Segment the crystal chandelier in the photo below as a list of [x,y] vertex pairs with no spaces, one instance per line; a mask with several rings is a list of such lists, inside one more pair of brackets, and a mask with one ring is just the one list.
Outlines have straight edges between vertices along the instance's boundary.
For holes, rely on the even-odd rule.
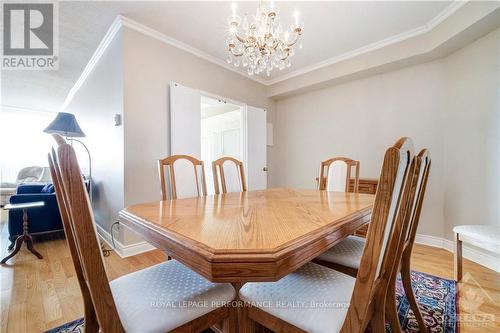
[[[274,7],[274,1],[271,1],[269,6],[264,6],[261,2],[258,6],[255,17],[248,21],[246,14],[243,19],[236,15],[236,4],[232,3],[232,15],[228,18],[229,28],[229,36],[227,40],[228,53],[227,62],[232,63],[237,67],[241,66],[246,67],[249,75],[258,74],[266,70],[267,76],[270,76],[270,72],[275,68],[283,69],[291,66],[290,58],[294,55],[294,46],[301,38],[303,31],[303,25],[299,20],[299,16],[296,10],[294,14],[295,20],[288,30],[283,31],[281,27],[278,12]],[[303,48],[300,43],[299,48]]]

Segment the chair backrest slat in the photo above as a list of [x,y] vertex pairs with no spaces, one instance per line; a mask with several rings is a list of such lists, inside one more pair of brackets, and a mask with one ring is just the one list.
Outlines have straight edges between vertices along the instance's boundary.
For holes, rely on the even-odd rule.
[[[224,169],[224,163],[233,163],[237,171],[239,177],[239,181],[241,192],[247,191],[246,181],[244,171],[243,163],[235,158],[229,157],[223,157],[212,162],[212,169],[213,173],[214,185],[215,194],[221,194],[220,188],[222,187],[222,193],[228,193],[227,184]],[[219,186],[219,180],[220,182],[220,187]],[[218,179],[220,175],[220,180]]]
[[54,184],[56,197],[67,242],[71,257],[79,283],[85,303],[87,301],[86,296],[90,297],[90,295],[81,263],[80,254],[76,245],[76,241],[74,237],[74,233],[66,207],[64,189],[61,184],[62,181],[60,172],[58,168],[58,163],[52,158],[57,154],[52,149],[52,153],[48,155],[49,166],[53,183]]
[[[81,264],[80,254],[76,242],[74,235],[73,227],[71,223],[67,208],[66,197],[63,186],[61,184],[62,180],[57,161],[53,158],[57,155],[53,149],[48,155],[48,160],[52,181],[56,189],[55,193],[68,246],[79,285],[84,303],[84,316],[86,331],[91,332],[97,332],[99,328],[90,292],[87,283],[86,275]],[[59,135],[53,134],[54,138],[58,144],[66,144],[65,140]]]
[[401,235],[401,230],[406,212],[405,199],[409,190],[407,185],[408,175],[412,173],[413,162],[413,144],[409,138],[402,138],[386,151],[373,208],[371,222],[352,297],[348,312],[342,328],[342,332],[363,332],[371,319],[372,315],[378,311],[384,313],[381,307],[385,306],[385,295],[394,263],[391,259],[397,249]]
[[61,203],[64,207],[70,228],[67,228],[68,241],[73,240],[74,244],[72,255],[75,264],[79,258],[82,275],[88,288],[100,327],[103,332],[124,332],[114,301],[105,268],[97,234],[95,224],[87,190],[86,190],[73,147],[65,143],[59,142],[57,153],[53,153],[50,161],[57,179],[54,185],[62,198]]
[[408,188],[405,199],[406,207],[406,212],[403,218],[405,220],[401,224],[401,237],[393,256],[394,266],[391,273],[392,279],[395,283],[401,260],[403,255],[411,255],[411,251],[415,238],[419,220],[420,214],[430,168],[431,159],[427,150],[423,149],[414,159],[407,183]]
[[344,192],[350,192],[350,182],[352,174],[352,170],[354,167],[354,186],[352,192],[357,193],[359,186],[359,179],[360,163],[359,161],[344,157],[334,157],[325,161],[321,162],[320,169],[319,181],[318,186],[319,190],[329,190],[330,185],[331,180],[332,182],[330,169],[335,165],[339,163],[344,163],[346,167],[346,172]]
[[[173,155],[166,158],[158,160],[158,164],[161,190],[162,200],[173,199],[178,199],[178,188],[176,181],[175,163],[179,161],[186,161],[192,164],[194,172],[193,173],[195,179],[194,181],[196,188],[197,196],[207,196],[205,173],[203,161],[197,159],[188,155]],[[165,168],[168,168],[169,180],[169,187],[170,191],[167,190],[167,185],[165,175]],[[198,167],[201,168],[201,186],[199,181]],[[168,194],[168,193],[170,193],[170,199]]]
[[415,176],[416,180],[414,180],[415,186],[414,195],[414,199],[412,200],[412,204],[409,227],[405,239],[404,250],[411,252],[415,239],[420,218],[423,202],[425,195],[431,164],[431,158],[428,149],[422,149],[416,157],[416,169]]

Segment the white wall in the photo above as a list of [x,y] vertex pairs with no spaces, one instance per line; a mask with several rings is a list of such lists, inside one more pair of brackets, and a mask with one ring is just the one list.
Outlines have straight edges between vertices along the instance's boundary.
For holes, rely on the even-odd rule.
[[[168,155],[169,140],[168,123],[169,101],[169,83],[174,81],[188,87],[200,90],[262,108],[272,108],[273,102],[266,98],[265,86],[193,55],[128,28],[124,28],[124,72],[125,120],[125,205],[160,199],[160,188],[156,161]],[[212,172],[207,164],[205,172]]]
[[480,40],[458,51],[446,59],[445,68],[447,95],[447,106],[444,110],[444,143],[445,153],[444,157],[445,167],[445,203],[446,237],[451,238],[453,225],[470,224],[485,224],[498,225],[500,221],[499,209],[500,171],[500,105],[499,101],[500,87],[499,83],[500,73],[500,30],[497,29]]
[[[75,113],[87,136],[84,140],[92,154],[93,162],[94,198],[93,205],[97,223],[109,234],[111,224],[117,220],[118,212],[126,206],[160,199],[160,190],[157,169],[157,160],[168,155],[169,139],[168,129],[169,83],[175,81],[187,86],[246,103],[250,105],[272,110],[274,103],[266,97],[265,86],[200,58],[131,29],[122,27],[109,44],[80,88],[76,93],[65,111]],[[123,254],[148,248],[140,244],[141,239],[127,229],[117,227],[114,234]],[[113,121],[113,114],[122,114],[123,125],[115,127]],[[81,154],[81,165],[86,165],[86,156]]]
[[[123,126],[114,126],[113,115],[122,113],[123,108],[122,43],[122,34],[118,33],[106,50],[86,80],[76,94],[65,111],[75,114],[80,125],[87,137],[81,139],[88,147],[92,155],[93,199],[93,206],[97,224],[109,232],[111,224],[116,221],[118,211],[123,208],[124,203],[123,164]],[[87,167],[88,159],[84,151],[79,150],[78,158],[82,169]],[[76,143],[74,149],[79,149]]]
[[419,233],[440,237],[451,237],[450,230],[454,224],[498,223],[499,150],[498,115],[498,29],[447,58],[291,97],[277,102],[274,125],[275,129],[274,154],[272,161],[272,169],[282,166],[279,173],[272,173],[271,181],[274,185],[310,188],[314,187],[320,161],[333,156],[344,155],[361,160],[361,177],[378,177],[385,149],[402,136],[408,136],[414,139],[417,151],[424,147],[430,149],[433,162]]

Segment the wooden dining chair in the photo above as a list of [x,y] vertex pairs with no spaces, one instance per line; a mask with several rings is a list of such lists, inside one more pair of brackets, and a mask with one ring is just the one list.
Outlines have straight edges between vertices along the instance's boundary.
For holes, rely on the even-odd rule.
[[[88,287],[85,281],[86,281],[80,262],[78,250],[76,246],[76,242],[70,221],[70,218],[66,209],[65,198],[60,180],[61,181],[60,171],[56,167],[57,164],[53,161],[54,152],[48,156],[49,167],[53,184],[54,184],[57,202],[68,246],[78,282],[82,294],[84,306],[84,311],[85,333],[95,333],[99,332],[99,326]],[[66,142],[60,135],[52,134],[58,145],[66,144]]]
[[[417,320],[420,331],[425,332],[426,327],[417,302],[411,286],[411,271],[410,266],[411,254],[414,244],[427,184],[431,163],[431,159],[427,149],[423,149],[415,156],[411,179],[408,183],[409,189],[407,198],[408,212],[405,221],[406,236],[402,237],[397,256],[400,263],[398,269],[394,270],[391,278],[393,282],[389,285],[388,298],[388,309],[387,314],[393,331],[402,331],[397,315],[395,286],[398,272],[400,272],[404,290],[412,310]],[[360,266],[366,239],[355,236],[349,236],[344,240],[316,258],[313,262],[337,270],[355,277]]]
[[[330,169],[336,164],[341,163],[345,164],[346,171],[345,180],[345,186],[344,191],[357,193],[359,186],[359,177],[360,163],[359,161],[344,157],[335,157],[322,162],[321,163],[320,168],[320,172],[318,186],[319,190],[328,190],[331,179],[331,174]],[[350,191],[350,183],[352,175],[354,175],[354,184],[353,189],[354,190]]]
[[408,206],[407,227],[401,242],[397,257],[399,264],[393,272],[387,295],[387,308],[388,318],[393,332],[404,332],[399,321],[396,299],[396,286],[397,274],[400,272],[403,287],[411,308],[416,318],[420,332],[427,332],[427,328],[414,294],[411,282],[411,255],[415,241],[416,236],[429,175],[431,164],[430,152],[426,149],[422,149],[415,158],[415,167],[408,197]]
[[386,151],[372,214],[372,219],[359,271],[356,278],[314,263],[308,263],[295,272],[288,275],[276,282],[250,283],[244,285],[240,291],[240,298],[248,304],[242,311],[242,328],[245,333],[252,332],[254,321],[276,332],[308,332],[325,333],[340,332],[361,333],[370,325],[373,332],[385,332],[385,310],[386,294],[395,263],[393,259],[397,252],[403,230],[406,209],[405,200],[408,190],[407,181],[413,158],[413,145],[410,139],[402,138]]
[[222,188],[222,193],[228,193],[227,185],[224,168],[229,166],[226,164],[230,164],[235,167],[239,177],[238,178],[240,190],[237,192],[246,192],[247,190],[243,164],[243,162],[231,157],[222,157],[212,162],[212,167],[214,183],[214,188],[215,194],[220,194],[220,188]]
[[[224,305],[234,299],[235,289],[228,283],[212,283],[187,268],[175,260],[168,261],[118,278],[109,283],[100,249],[88,194],[84,186],[74,150],[70,145],[63,143],[49,155],[49,163],[55,180],[54,184],[60,199],[58,204],[63,208],[67,224],[65,230],[68,242],[73,242],[70,251],[78,276],[81,289],[88,291],[100,331],[108,333],[121,332],[201,332],[221,321],[224,332],[236,332],[236,324],[235,309]],[[207,306],[183,306],[183,304],[200,304],[201,302]],[[91,330],[96,328],[95,323],[89,322]],[[89,296],[84,296],[84,300],[87,308]],[[91,317],[86,314],[85,320]]]
[[[193,168],[193,174],[189,175],[189,170],[181,170],[184,177],[183,182],[186,182],[188,177],[194,179],[194,183],[198,197],[205,196],[207,195],[205,172],[203,161],[199,160],[194,157],[186,155],[173,155],[158,161],[159,174],[161,187],[162,200],[167,200],[168,198],[167,192],[170,192],[170,199],[178,199],[178,185],[176,181],[176,175],[175,166],[182,161],[190,163]],[[167,168],[169,176],[169,191],[167,191],[167,185],[165,175],[165,168]],[[199,167],[201,170],[201,181],[198,172]]]

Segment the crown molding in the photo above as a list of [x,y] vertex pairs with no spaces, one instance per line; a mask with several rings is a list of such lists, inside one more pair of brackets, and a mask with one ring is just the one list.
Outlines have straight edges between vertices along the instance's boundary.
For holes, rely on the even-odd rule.
[[449,17],[468,2],[466,1],[454,1],[435,17],[424,25],[396,35],[387,38],[345,53],[311,65],[302,68],[272,79],[264,81],[266,85],[272,85],[286,80],[295,77],[326,67],[357,56],[371,52],[384,47],[404,41],[409,39],[429,32]]
[[106,33],[79,77],[69,92],[60,109],[63,110],[67,107],[90,74],[110,44],[122,27],[127,27],[162,42],[187,52],[240,75],[246,78],[267,86],[284,81],[351,58],[409,39],[413,37],[427,33],[433,29],[467,3],[467,1],[454,1],[439,14],[423,26],[411,30],[385,39],[362,47],[343,54],[309,66],[291,72],[275,78],[267,80],[257,76],[250,76],[233,66],[218,58],[147,26],[121,15],[117,16]]
[[3,104],[0,106],[0,112],[24,113],[28,113],[28,112],[40,114],[41,113],[51,114],[55,114],[57,112],[53,111],[46,110],[40,109],[35,109],[15,106]]
[[227,69],[244,77],[255,81],[265,85],[265,81],[258,77],[251,77],[244,73],[238,70],[233,66],[228,64],[224,61],[211,55],[160,32],[140,23],[119,14],[113,22],[91,57],[84,69],[69,92],[60,108],[61,111],[68,107],[69,104],[88,77],[106,50],[122,27],[126,27],[153,38],[157,40],[185,51],[196,56]]
[[226,62],[199,49],[191,46],[176,39],[138,22],[123,16],[120,16],[121,21],[123,26],[134,30],[143,34],[180,49],[224,68],[240,75],[248,79],[250,79],[265,85],[267,81],[257,76],[250,76],[243,72],[237,69],[232,65],[226,63]]
[[277,77],[273,79],[267,79],[256,76],[250,76],[242,71],[227,63],[223,60],[216,57],[145,25],[123,16],[119,16],[122,25],[129,28],[187,52],[245,77],[267,86],[331,65],[393,44],[424,34],[430,31],[445,20],[469,1],[465,1],[455,0],[434,18],[422,26],[390,37],[362,47],[314,64],[305,67]]
[[471,0],[454,0],[454,1],[435,17],[423,26],[429,31],[432,30],[462,7],[468,2]]
[[77,80],[69,92],[60,109],[63,110],[67,107],[74,97],[76,93],[81,87],[88,77],[93,70],[97,63],[100,59],[119,31],[122,25],[120,16],[118,16],[113,22],[103,38],[87,64]]

